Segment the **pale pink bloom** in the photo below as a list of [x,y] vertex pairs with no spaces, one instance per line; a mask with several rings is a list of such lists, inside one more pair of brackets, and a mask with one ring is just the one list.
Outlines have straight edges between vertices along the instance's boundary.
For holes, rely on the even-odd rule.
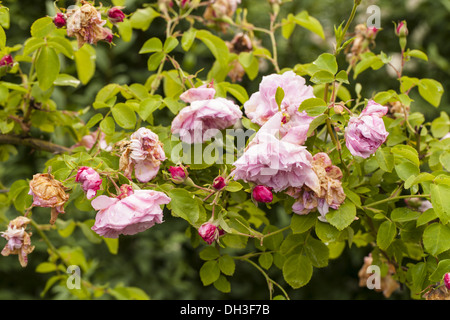
[[142,127],[131,135],[131,142],[129,146],[130,150],[129,157],[134,168],[136,178],[141,182],[148,182],[156,176],[159,170],[161,162],[167,159],[166,158],[162,144],[159,140],[159,136],[146,127]]
[[[314,98],[313,88],[307,85],[304,78],[295,74],[293,71],[288,71],[280,75],[274,74],[268,76],[264,76],[259,86],[259,91],[252,94],[250,98],[244,105],[245,113],[251,121],[261,126],[269,120],[273,115],[279,111],[278,105],[275,98],[278,86],[282,88],[284,92],[284,97],[280,106],[282,112],[287,114],[291,117],[299,115],[298,109],[303,101],[310,98]],[[302,121],[308,119],[304,112]],[[313,118],[309,117],[311,122]]]
[[180,136],[180,140],[187,143],[201,143],[207,141],[216,135],[220,130],[225,129],[233,125],[242,117],[242,113],[239,107],[231,101],[224,98],[216,98],[214,99],[193,101],[190,105],[182,109],[172,122],[171,129],[172,134]]
[[253,139],[249,144],[243,154],[234,164],[234,179],[264,185],[272,188],[276,192],[282,191],[289,187],[296,187],[301,188],[304,184],[314,190],[319,189],[319,181],[317,176],[311,166],[312,156],[306,149],[306,147],[289,141],[289,135],[282,136],[282,129],[283,125],[282,121],[283,115],[277,112],[266,124],[262,126]]
[[89,167],[83,166],[78,169],[75,181],[81,183],[81,187],[86,193],[87,199],[91,199],[96,196],[97,191],[99,190],[102,183],[102,180],[99,174],[93,169]]
[[370,99],[367,106],[358,117],[354,116],[350,118],[348,125],[345,131],[345,135],[346,145],[352,155],[367,158],[374,153],[385,142],[388,135],[382,117],[388,112],[388,108],[377,103]]
[[209,84],[205,84],[199,87],[189,89],[181,94],[180,97],[181,100],[187,103],[192,103],[193,101],[204,100],[209,100],[214,98],[216,92],[214,88]]
[[120,234],[127,235],[133,235],[151,228],[155,223],[159,224],[163,222],[163,212],[161,205],[170,203],[171,199],[162,192],[151,190],[131,190],[123,193],[117,198],[101,195],[94,199],[91,203],[94,209],[98,210],[92,230],[101,236],[108,238],[117,238]]

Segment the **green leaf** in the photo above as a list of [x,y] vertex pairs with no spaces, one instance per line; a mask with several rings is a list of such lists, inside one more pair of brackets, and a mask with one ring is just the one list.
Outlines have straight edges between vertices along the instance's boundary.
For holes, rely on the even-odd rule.
[[218,279],[213,283],[215,288],[220,291],[224,293],[228,293],[231,291],[231,287],[230,283],[226,278],[224,275],[220,275]]
[[311,214],[301,215],[296,214],[292,215],[290,227],[293,233],[302,233],[307,231],[314,226],[317,220],[317,215],[315,214]]
[[115,255],[116,254],[118,253],[119,243],[119,239],[117,238],[103,238],[104,242],[105,242],[110,253]]
[[204,286],[210,285],[214,282],[219,279],[220,275],[220,271],[218,263],[216,260],[212,260],[205,262],[200,269],[199,274],[200,274],[200,278]]
[[421,215],[421,212],[410,209],[406,207],[402,207],[398,208],[395,208],[391,213],[391,219],[392,221],[401,223],[404,222],[415,220]]
[[387,172],[392,172],[392,171],[394,167],[394,157],[392,153],[390,152],[390,148],[388,147],[384,147],[386,148],[379,148],[376,152],[376,153],[375,157],[381,169]]
[[59,74],[53,84],[57,86],[70,86],[75,88],[79,86],[80,82],[78,79],[68,74]]
[[261,266],[262,267],[267,270],[272,266],[273,262],[273,256],[272,254],[268,252],[265,252],[261,254],[258,259],[258,262]]
[[412,280],[412,284],[411,289],[414,293],[418,293],[423,290],[422,289],[423,281],[424,283],[427,274],[427,270],[426,263],[422,262],[420,262],[415,265],[410,268],[409,268],[408,272],[410,272]]
[[348,77],[348,75],[346,71],[342,70],[336,75],[336,81],[344,83],[349,84]]
[[349,226],[354,220],[356,216],[356,207],[350,200],[346,199],[337,210],[332,209],[326,214],[326,218],[328,222],[339,230],[342,230]]
[[125,129],[133,129],[135,126],[137,121],[135,112],[131,107],[124,103],[118,103],[111,109],[113,118],[119,126]]
[[165,58],[165,53],[163,52],[156,52],[150,56],[147,63],[148,69],[149,71],[153,71],[157,69]]
[[442,281],[445,274],[449,272],[450,272],[450,259],[440,260],[437,267],[429,277],[429,280],[433,282],[440,282]]
[[249,98],[247,91],[241,85],[237,84],[233,84],[225,82],[220,84],[224,86],[224,87],[226,91],[232,95],[242,104],[243,104],[250,99]]
[[165,42],[164,45],[163,49],[166,54],[170,52],[176,48],[178,46],[179,42],[175,37],[168,37]]
[[358,75],[370,67],[375,70],[379,68],[383,63],[380,57],[376,56],[373,54],[367,54],[369,55],[363,57],[361,61],[357,63],[354,69],[354,79],[356,79]]
[[443,95],[444,91],[442,84],[437,81],[433,79],[421,79],[418,84],[419,94],[427,101],[431,104],[436,107],[438,107],[440,103],[442,95]]
[[413,50],[409,50],[405,53],[408,55],[412,57],[418,58],[423,60],[428,61],[428,56],[422,51],[415,49]]
[[423,243],[426,251],[430,253],[431,255],[436,256],[450,249],[450,227],[443,225],[440,223],[433,223],[427,227],[424,231],[423,236]]
[[203,260],[207,261],[210,260],[214,260],[220,257],[220,254],[218,250],[213,246],[207,246],[209,247],[205,247],[199,254],[199,257]]
[[102,132],[109,136],[113,135],[115,132],[115,123],[113,118],[109,116],[107,117],[101,121],[99,126]]
[[422,183],[428,181],[433,181],[435,177],[431,174],[426,172],[423,172],[416,176],[417,177],[412,176],[410,176],[414,178],[409,178],[409,179],[405,181],[405,188],[408,189],[420,183]]
[[333,79],[338,70],[338,65],[336,59],[336,58],[333,54],[327,53],[323,53],[312,63],[317,66],[320,71],[325,71],[331,74]]
[[57,219],[56,224],[58,232],[59,235],[64,238],[68,237],[72,234],[76,227],[76,223],[72,219],[68,220],[65,220]]
[[377,237],[377,244],[382,250],[386,250],[390,245],[394,239],[397,233],[397,230],[395,224],[388,220],[383,222],[380,226],[378,230]]
[[91,229],[95,222],[95,220],[93,219],[89,219],[79,224],[78,225],[84,235],[91,243],[98,244],[102,242],[102,238],[96,233]]
[[43,17],[33,22],[33,23],[31,27],[31,35],[32,37],[36,37],[43,38],[50,34],[52,31],[56,29],[56,28],[53,22],[53,19],[49,17]]
[[419,168],[414,164],[411,162],[407,160],[403,160],[398,164],[395,165],[395,169],[398,176],[404,181],[406,181],[412,177],[410,176],[417,176],[420,172]]
[[440,117],[434,119],[431,124],[431,131],[434,137],[437,138],[441,138],[445,136],[449,131],[450,130],[450,126],[448,117],[445,113],[441,113]]
[[145,42],[141,49],[140,48],[139,54],[141,54],[153,52],[161,52],[163,47],[163,45],[160,39],[155,37],[153,37]]
[[149,116],[161,106],[162,102],[161,100],[153,97],[151,97],[141,101],[138,112],[139,116],[145,121],[149,118]]
[[221,67],[227,67],[229,58],[229,50],[225,42],[219,37],[214,35],[210,32],[206,30],[198,30],[196,33],[196,38],[202,41],[208,48],[219,63]]
[[303,11],[295,15],[295,16],[293,20],[295,23],[310,31],[311,31],[319,36],[323,39],[325,39],[323,28],[320,22],[315,18],[309,15],[307,11]]
[[59,74],[60,70],[60,63],[59,58],[54,49],[44,45],[41,49],[36,61],[36,70],[39,86],[43,91],[50,89]]
[[78,78],[83,84],[87,84],[91,79],[95,73],[96,67],[96,50],[92,46],[88,44],[84,44],[81,48],[74,53],[75,57],[76,67]]
[[103,115],[99,113],[98,113],[91,117],[86,125],[87,128],[91,128],[96,125],[96,124],[102,120],[103,120]]
[[147,8],[142,8],[135,11],[133,15],[131,16],[130,20],[132,28],[137,29],[141,29],[142,31],[146,31],[150,26],[150,25],[155,18],[160,16],[160,14],[150,7],[145,7]]
[[313,271],[313,267],[309,258],[301,254],[296,254],[291,256],[284,262],[282,272],[285,280],[293,289],[297,289],[302,287],[306,285],[310,280],[312,276]]
[[196,35],[197,32],[195,28],[190,28],[190,29],[183,33],[181,40],[181,45],[183,49],[183,50],[188,51],[191,47],[195,39]]
[[283,88],[279,87],[278,86],[276,91],[275,98],[277,104],[280,109],[281,107],[281,105],[285,95]]
[[41,262],[36,268],[35,272],[40,273],[47,273],[52,272],[57,270],[57,266],[53,263],[47,262]]
[[169,191],[169,196],[171,199],[170,205],[172,210],[172,213],[184,219],[193,224],[197,221],[199,217],[200,211],[199,205],[195,198],[195,196],[184,189],[173,189]]
[[447,224],[450,220],[450,186],[443,184],[431,184],[430,188],[431,194],[431,201],[434,210],[440,220],[443,224]]
[[233,258],[228,255],[222,255],[218,260],[219,267],[222,273],[223,273],[226,275],[231,276],[234,274],[235,270],[235,262]]
[[402,159],[406,159],[408,160],[417,166],[421,165],[420,164],[418,153],[416,149],[408,145],[396,145],[391,148],[391,153],[398,156]]
[[337,241],[340,231],[336,228],[328,223],[322,222],[320,220],[316,219],[315,227],[315,231],[317,236],[321,241],[325,243],[329,243]]
[[301,111],[305,111],[309,116],[314,117],[323,114],[328,108],[327,104],[323,99],[319,98],[309,98],[305,100],[304,100],[299,107],[298,111],[303,112]]
[[328,266],[329,254],[329,250],[327,246],[323,242],[313,238],[314,237],[308,237],[305,244],[305,248],[306,254],[310,260],[312,265],[317,268],[322,268]]
[[320,84],[331,83],[334,81],[334,75],[328,71],[321,70],[313,74],[310,81],[316,84]]

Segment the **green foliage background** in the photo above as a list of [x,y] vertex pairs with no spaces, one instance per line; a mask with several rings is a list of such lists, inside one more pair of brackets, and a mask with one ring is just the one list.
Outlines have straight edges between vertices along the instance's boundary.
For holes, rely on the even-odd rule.
[[[164,223],[136,236],[121,237],[118,255],[111,255],[104,244],[92,245],[78,228],[72,237],[66,239],[67,245],[80,246],[84,251],[92,270],[92,274],[82,275],[93,279],[97,283],[120,284],[142,288],[152,299],[268,299],[268,291],[262,276],[244,262],[238,262],[234,276],[230,279],[232,288],[231,294],[223,294],[211,286],[203,287],[198,274],[202,261],[198,254],[203,245],[194,248],[185,233],[187,226],[183,220],[174,218],[166,214]],[[435,79],[443,84],[445,92],[439,110],[422,101],[419,95],[413,97],[417,102],[412,111],[420,111],[429,120],[450,109],[448,92],[449,84],[450,62],[446,57],[450,57],[450,30],[446,24],[450,17],[450,1],[363,0],[354,23],[365,22],[368,16],[364,9],[373,4],[380,7],[382,31],[377,35],[376,50],[391,53],[398,50],[398,42],[393,32],[395,22],[407,19],[409,32],[409,46],[427,52],[430,61],[426,64],[417,59],[407,71],[409,76],[427,77]],[[94,101],[97,91],[108,83],[128,84],[133,83],[144,83],[150,74],[147,68],[147,57],[137,54],[143,42],[151,37],[164,35],[163,23],[156,18],[147,32],[134,32],[131,41],[127,42],[117,39],[113,48],[103,43],[97,46],[97,73],[88,85],[77,88],[66,87],[56,89],[53,97],[59,108],[76,110],[90,105]],[[291,299],[383,299],[382,294],[358,286],[358,271],[368,250],[353,247],[346,250],[338,260],[331,260],[327,268],[315,269],[311,281],[306,287],[293,291],[286,286]],[[71,299],[66,290],[57,286],[41,297],[48,275],[35,273],[36,266],[47,259],[46,244],[35,240],[36,249],[32,254],[27,268],[21,268],[16,259],[11,257],[0,259],[0,299]],[[54,15],[53,1],[7,0],[2,3],[10,9],[10,27],[6,32],[9,46],[22,42],[28,37],[31,24],[40,17]],[[332,51],[331,42],[323,41],[309,32],[302,30],[286,40],[279,35],[279,62],[281,67],[291,66],[295,63],[307,63],[313,61],[320,53]],[[304,10],[321,21],[326,33],[326,39],[333,40],[333,26],[341,23],[347,16],[354,0],[293,0],[282,7],[283,11],[295,13]],[[48,155],[25,147],[17,147],[19,152],[0,164],[0,183],[7,189],[14,180],[31,178],[33,174],[42,170]],[[370,98],[371,92],[385,90],[398,86],[395,78],[384,68],[359,77],[364,89],[363,95]],[[211,61],[209,53],[204,46],[198,45],[192,52],[178,60],[186,71],[194,73],[202,67],[209,69]],[[249,9],[248,19],[258,25],[268,26],[269,20],[269,5],[263,0],[242,0],[242,6]],[[282,226],[286,218],[282,208],[274,207],[268,216]],[[250,94],[256,91],[260,78],[250,81],[245,77],[242,84]],[[125,12],[132,12],[148,1],[136,0],[127,0]],[[69,146],[75,142],[64,131],[56,135],[60,143]],[[0,193],[0,216],[9,219],[15,217],[16,213],[1,207],[2,197]],[[409,294],[405,288],[393,294],[390,299],[409,299]],[[80,220],[93,219],[75,211],[67,209]],[[67,7],[74,2],[60,0],[55,3],[60,7]],[[168,124],[170,120],[162,114],[157,120],[162,124]],[[280,285],[285,283],[281,275],[271,275]],[[74,66],[61,66],[70,74]],[[33,215],[39,219],[39,207]],[[110,1],[104,0],[103,5],[110,5]],[[231,38],[232,33],[224,36]]]

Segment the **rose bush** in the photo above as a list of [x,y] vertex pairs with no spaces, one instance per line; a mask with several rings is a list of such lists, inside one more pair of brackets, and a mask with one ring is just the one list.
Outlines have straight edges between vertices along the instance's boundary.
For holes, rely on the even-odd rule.
[[[7,157],[18,144],[51,154],[32,177],[15,180],[1,199],[5,207],[14,209],[16,218],[4,220],[4,260],[16,254],[23,268],[35,254],[33,243],[41,238],[48,247],[48,259],[37,266],[37,273],[51,273],[43,293],[58,285],[79,298],[113,297],[134,299],[149,298],[140,288],[97,284],[83,278],[80,288],[67,288],[69,266],[80,266],[85,273],[93,272],[80,246],[62,244],[73,236],[77,225],[92,244],[105,243],[112,255],[120,255],[119,239],[153,231],[169,216],[183,221],[192,246],[200,250],[199,256],[204,262],[198,272],[202,284],[226,293],[232,291],[231,281],[239,262],[246,262],[262,274],[261,281],[267,281],[269,299],[289,299],[288,291],[307,286],[315,269],[325,268],[346,249],[368,247],[371,253],[361,261],[360,284],[368,287],[375,280],[375,289],[388,298],[403,285],[413,299],[448,299],[448,274],[450,266],[450,206],[449,117],[445,112],[429,123],[421,113],[410,111],[415,102],[411,95],[415,90],[428,105],[439,108],[444,89],[438,80],[406,76],[404,67],[412,60],[429,60],[425,52],[407,46],[408,28],[403,20],[388,31],[353,22],[360,0],[355,0],[348,19],[334,30],[334,47],[308,63],[291,62],[286,66],[279,65],[277,34],[289,40],[296,27],[325,40],[325,32],[320,22],[305,11],[284,16],[279,13],[284,1],[270,1],[270,26],[266,28],[247,20],[247,11],[240,8],[241,1],[160,0],[128,13],[120,0],[110,7],[83,0],[69,8],[56,8],[55,17],[43,17],[32,23],[29,40],[9,47],[4,29],[0,28],[1,67],[0,98],[0,123],[2,156]],[[129,41],[134,34],[151,34],[155,22],[164,24],[165,36],[150,35],[136,54],[146,58],[149,77],[142,83],[109,83],[96,91],[92,106],[78,106],[76,110],[62,110],[54,100],[59,88],[88,85],[96,71],[94,62],[98,46],[111,46],[120,41]],[[399,85],[364,97],[357,77],[382,68],[394,69]],[[197,45],[202,45],[214,60],[207,70],[186,71],[181,61]],[[374,48],[378,32],[390,32],[398,39],[401,67],[394,65],[390,56]],[[269,211],[277,207],[289,223],[282,225],[274,223]],[[58,132],[70,132],[71,138],[64,144],[55,143]],[[257,90],[248,93],[243,81],[254,83]],[[47,211],[51,214],[45,221],[34,215]],[[283,285],[273,279],[271,273],[281,274]],[[374,275],[369,272],[374,265],[378,268]]]

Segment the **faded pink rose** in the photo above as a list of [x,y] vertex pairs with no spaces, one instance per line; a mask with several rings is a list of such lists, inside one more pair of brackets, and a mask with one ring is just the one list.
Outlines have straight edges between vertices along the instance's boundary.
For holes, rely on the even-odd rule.
[[[315,97],[311,86],[306,85],[306,80],[302,77],[297,75],[292,71],[288,71],[280,75],[274,74],[268,76],[264,76],[259,86],[259,91],[252,94],[250,98],[244,105],[245,114],[253,122],[261,126],[269,120],[273,115],[279,111],[278,105],[275,97],[278,87],[282,88],[284,92],[284,97],[281,103],[281,111],[287,114],[291,117],[297,117],[301,114],[298,110],[299,106],[304,100]],[[303,111],[303,121],[307,120],[312,121],[313,117],[307,117]]]
[[370,99],[367,106],[358,117],[351,117],[345,132],[346,145],[352,155],[367,158],[374,153],[385,142],[388,135],[382,117],[388,112],[388,108],[377,103]]
[[187,103],[191,103],[195,101],[202,100],[209,100],[214,98],[216,92],[212,84],[205,84],[201,86],[196,88],[192,88],[187,90],[180,95],[180,99],[185,102]]
[[96,196],[98,190],[99,190],[102,183],[102,180],[99,174],[93,169],[89,167],[83,166],[78,169],[75,181],[81,183],[82,190],[86,192],[87,199],[91,199]]
[[81,140],[70,148],[75,148],[80,146],[84,146],[87,150],[90,150],[95,144],[98,138],[98,141],[96,145],[99,149],[106,151],[110,151],[112,150],[112,146],[108,145],[108,144],[105,139],[106,135],[102,132],[100,132],[100,136],[98,136],[100,130],[96,130],[87,135],[83,136]]
[[28,255],[33,251],[35,247],[31,245],[31,232],[26,232],[25,230],[27,226],[31,221],[28,217],[20,216],[9,222],[7,230],[3,232],[0,232],[2,237],[6,239],[7,243],[1,252],[2,256],[8,256],[11,254],[17,254],[22,267],[26,267],[28,262]]
[[199,227],[198,230],[199,235],[201,236],[204,241],[210,245],[216,240],[217,240],[220,234],[218,229],[217,226],[209,222],[206,222]]
[[133,190],[129,185],[127,190],[117,197],[108,197],[104,195],[100,195],[91,202],[94,209],[98,210],[92,230],[101,236],[108,238],[117,238],[120,234],[127,235],[133,235],[151,228],[155,223],[159,224],[163,222],[163,212],[161,205],[170,203],[171,199],[162,192],[151,190]]
[[180,136],[180,140],[187,143],[202,143],[209,140],[217,134],[219,130],[225,129],[233,125],[242,117],[242,113],[239,107],[231,101],[224,98],[216,98],[214,99],[193,101],[190,105],[182,109],[174,119],[171,126],[171,130],[172,134]]
[[131,135],[131,142],[129,146],[130,150],[129,157],[134,168],[136,178],[141,182],[148,182],[156,176],[159,170],[161,162],[166,159],[162,144],[159,140],[159,136],[149,129],[142,127]]
[[314,190],[319,189],[319,181],[317,176],[311,166],[312,156],[306,149],[306,147],[289,141],[290,136],[286,133],[282,136],[283,126],[282,120],[283,116],[280,112],[274,115],[267,123],[262,126],[253,139],[248,145],[242,156],[233,164],[235,168],[233,171],[235,181],[241,179],[247,182],[251,182],[273,188],[276,193],[291,187],[301,187],[305,184]]
[[262,185],[258,185],[253,188],[252,193],[252,198],[256,201],[258,202],[269,203],[273,201],[273,194],[270,188]]
[[83,6],[75,6],[67,10],[67,35],[70,37],[77,37],[78,48],[80,48],[86,43],[93,44],[97,44],[98,41],[107,39],[111,33],[109,29],[103,27],[107,21],[101,19],[101,14],[95,7],[88,3],[83,2]]

